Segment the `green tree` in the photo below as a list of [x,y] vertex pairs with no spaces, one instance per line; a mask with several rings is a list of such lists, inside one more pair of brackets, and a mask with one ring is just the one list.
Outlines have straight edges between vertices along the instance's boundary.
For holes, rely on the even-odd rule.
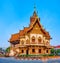
[[0,51],[2,51],[2,48],[0,48]]
[[51,52],[53,55],[55,52],[55,51],[52,47]]
[[58,55],[60,53],[60,49],[57,49],[56,51],[56,55]]
[[57,49],[57,53],[60,53],[60,49]]
[[7,49],[6,47],[6,52],[10,52],[10,47],[8,47]]

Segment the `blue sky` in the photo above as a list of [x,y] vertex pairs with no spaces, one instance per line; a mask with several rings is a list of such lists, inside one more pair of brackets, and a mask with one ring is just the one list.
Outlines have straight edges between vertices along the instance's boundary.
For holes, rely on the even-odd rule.
[[0,0],[0,47],[1,47],[5,48],[9,46],[10,44],[8,41],[11,36],[11,34],[13,34],[19,32],[19,30],[23,29],[23,27],[25,27],[29,26],[30,20],[30,16],[32,16],[34,9],[34,2],[36,5],[36,9],[38,12],[38,16],[40,17],[41,21],[40,22],[43,26],[50,34],[52,38],[52,40],[50,42],[51,45],[60,45],[60,0]]

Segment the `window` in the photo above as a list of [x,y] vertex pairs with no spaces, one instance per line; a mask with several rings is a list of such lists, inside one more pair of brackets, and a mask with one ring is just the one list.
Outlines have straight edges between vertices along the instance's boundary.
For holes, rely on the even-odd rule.
[[29,39],[27,39],[26,42],[27,45],[29,43]]
[[41,43],[41,37],[38,38],[38,43]]
[[32,52],[35,52],[35,49],[32,49]]
[[48,50],[46,50],[46,53],[48,53]]
[[33,35],[32,40],[32,42],[35,42],[35,37]]
[[41,53],[41,49],[39,49],[39,53]]
[[22,46],[24,43],[23,39],[21,42]]
[[24,50],[22,50],[22,53],[24,53]]
[[32,39],[32,42],[35,42],[35,39]]
[[46,45],[49,45],[49,42],[47,40]]

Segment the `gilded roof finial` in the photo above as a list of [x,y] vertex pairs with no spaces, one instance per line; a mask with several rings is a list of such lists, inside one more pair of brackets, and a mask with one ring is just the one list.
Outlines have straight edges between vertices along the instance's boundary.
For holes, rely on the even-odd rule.
[[36,13],[36,5],[34,3],[34,10]]
[[34,3],[34,11],[33,16],[37,16],[36,9],[36,5]]

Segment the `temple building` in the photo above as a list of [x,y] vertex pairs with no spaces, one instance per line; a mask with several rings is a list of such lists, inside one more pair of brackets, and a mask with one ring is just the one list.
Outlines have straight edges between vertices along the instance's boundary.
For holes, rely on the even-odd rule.
[[32,54],[36,55],[43,54],[50,54],[50,50],[52,47],[50,44],[50,40],[51,38],[49,34],[50,33],[46,31],[42,26],[40,22],[40,19],[37,14],[36,11],[34,11],[32,16],[30,18],[30,22],[29,27],[24,27],[24,29],[19,31],[18,33],[14,34],[12,34],[10,40],[9,38],[10,45],[11,43],[10,50],[10,55],[12,55],[12,56],[16,54],[21,54],[21,55],[25,54],[28,55]]

